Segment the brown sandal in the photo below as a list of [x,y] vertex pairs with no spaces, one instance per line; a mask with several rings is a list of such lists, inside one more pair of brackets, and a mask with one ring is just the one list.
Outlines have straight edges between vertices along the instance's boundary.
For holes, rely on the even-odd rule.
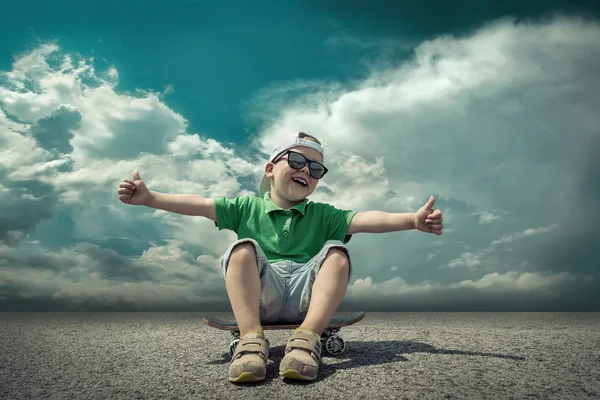
[[312,380],[316,379],[318,372],[321,356],[321,341],[319,337],[313,334],[298,332],[291,335],[288,339],[285,351],[285,355],[280,364],[280,375],[288,378],[302,380]]
[[238,343],[229,368],[229,381],[236,382],[254,382],[264,380],[266,376],[266,366],[269,355],[269,342],[267,339],[251,337],[243,337]]

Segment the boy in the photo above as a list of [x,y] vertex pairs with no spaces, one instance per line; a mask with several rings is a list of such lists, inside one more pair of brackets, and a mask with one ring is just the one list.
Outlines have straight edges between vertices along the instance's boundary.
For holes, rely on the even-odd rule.
[[328,172],[324,164],[324,148],[316,138],[303,132],[286,138],[272,152],[259,188],[259,197],[246,196],[229,199],[224,198],[208,199],[193,194],[166,194],[149,191],[136,170],[133,174],[134,181],[125,178],[118,189],[119,199],[126,204],[136,204],[186,215],[202,216],[213,220],[218,229],[229,229],[237,233],[239,239],[231,245],[222,258],[221,265],[231,306],[240,330],[240,339],[229,367],[229,380],[233,382],[253,382],[265,379],[267,362],[269,355],[269,343],[264,334],[261,324],[283,322],[301,324],[289,338],[280,367],[280,376],[302,380],[313,380],[317,377],[321,354],[320,336],[345,296],[351,275],[350,257],[345,245],[354,233],[365,232],[376,233],[413,229],[441,235],[443,227],[441,211],[433,209],[434,197],[415,213],[396,214],[377,211],[359,212],[339,209],[327,204],[310,202],[307,198],[315,189],[318,182]]

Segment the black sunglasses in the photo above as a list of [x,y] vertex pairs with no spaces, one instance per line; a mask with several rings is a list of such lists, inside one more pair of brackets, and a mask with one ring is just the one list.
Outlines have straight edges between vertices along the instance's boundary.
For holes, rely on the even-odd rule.
[[318,162],[308,159],[301,154],[293,151],[288,150],[277,157],[273,162],[275,163],[282,159],[286,154],[287,156],[288,165],[292,168],[299,170],[302,169],[308,162],[309,168],[309,172],[310,176],[316,179],[321,179],[329,170],[322,164]]

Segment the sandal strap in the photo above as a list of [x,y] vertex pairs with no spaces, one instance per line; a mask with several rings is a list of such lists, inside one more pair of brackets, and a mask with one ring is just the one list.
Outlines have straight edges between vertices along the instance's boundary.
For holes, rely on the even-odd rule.
[[250,338],[240,338],[238,343],[234,354],[232,360],[236,359],[240,357],[245,354],[258,354],[262,358],[266,360],[268,359],[269,349],[268,339]]
[[309,351],[315,354],[319,359],[321,354],[321,344],[320,340],[313,335],[299,332],[294,334],[289,337],[287,343],[285,351],[285,354],[294,349],[300,349]]

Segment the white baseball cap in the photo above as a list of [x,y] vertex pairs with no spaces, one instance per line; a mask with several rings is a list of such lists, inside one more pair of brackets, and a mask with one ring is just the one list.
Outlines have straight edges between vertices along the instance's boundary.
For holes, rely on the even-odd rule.
[[[273,149],[272,153],[269,159],[270,162],[272,162],[285,151],[295,147],[302,146],[311,148],[319,152],[324,159],[324,146],[312,140],[305,139],[301,136],[304,134],[300,133],[285,136],[277,147]],[[263,198],[266,192],[270,191],[270,179],[264,174],[259,186],[259,196]]]

